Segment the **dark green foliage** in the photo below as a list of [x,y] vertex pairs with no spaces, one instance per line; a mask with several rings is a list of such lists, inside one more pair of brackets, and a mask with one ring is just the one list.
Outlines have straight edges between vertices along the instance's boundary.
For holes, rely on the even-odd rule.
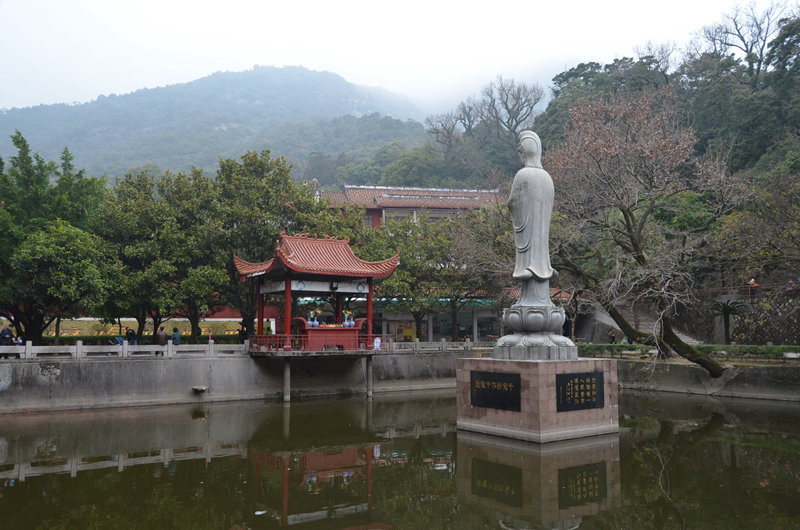
[[785,353],[798,353],[798,346],[794,345],[779,345],[775,346],[765,345],[734,344],[718,345],[712,345],[709,344],[696,346],[703,352],[717,356],[725,356],[743,358],[749,358],[756,360],[760,358],[771,359],[783,359]]

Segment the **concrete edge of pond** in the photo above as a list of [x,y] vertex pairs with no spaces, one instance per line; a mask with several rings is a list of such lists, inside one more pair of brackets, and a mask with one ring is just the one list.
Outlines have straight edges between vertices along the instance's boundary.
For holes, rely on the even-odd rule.
[[626,360],[617,360],[618,376],[621,388],[628,389],[671,392],[719,397],[728,397],[790,401],[800,401],[800,367],[780,365],[762,366],[748,366],[736,365],[726,366],[723,376],[718,378],[711,378],[704,369],[696,365],[661,362]]
[[[232,356],[228,358],[180,358],[112,359],[95,362],[55,358],[0,361],[0,414],[26,412],[88,409],[244,400],[280,400],[284,389],[284,369],[282,360]],[[617,360],[618,378],[622,389],[650,390],[722,397],[736,397],[800,402],[800,367],[792,366],[727,367],[724,377],[712,379],[699,366],[627,360]],[[374,356],[372,363],[375,394],[413,391],[456,390],[456,358],[465,357],[464,352],[428,352]],[[291,360],[291,398],[364,395],[368,378],[367,364],[364,359]]]

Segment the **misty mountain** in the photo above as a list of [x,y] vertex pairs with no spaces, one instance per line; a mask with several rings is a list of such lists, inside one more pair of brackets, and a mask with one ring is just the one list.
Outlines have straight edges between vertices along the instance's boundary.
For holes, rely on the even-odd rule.
[[33,149],[47,160],[57,160],[65,145],[74,154],[76,166],[93,175],[119,175],[142,166],[157,166],[164,169],[185,170],[193,166],[209,170],[216,169],[218,158],[238,157],[246,151],[271,149],[273,156],[284,155],[294,161],[303,161],[313,152],[335,155],[346,152],[365,157],[385,143],[400,142],[413,146],[422,144],[425,135],[423,125],[411,119],[420,119],[419,110],[404,97],[379,89],[354,85],[334,73],[313,71],[300,67],[257,67],[244,72],[219,72],[195,81],[120,95],[101,96],[89,103],[72,105],[58,104],[0,111],[0,156],[6,158],[16,154],[8,137],[19,129]]

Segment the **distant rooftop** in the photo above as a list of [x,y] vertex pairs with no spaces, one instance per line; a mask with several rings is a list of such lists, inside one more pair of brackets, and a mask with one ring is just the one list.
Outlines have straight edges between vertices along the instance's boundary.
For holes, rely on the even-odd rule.
[[342,206],[346,204],[354,204],[360,207],[444,209],[476,209],[505,202],[505,198],[500,195],[499,190],[457,189],[439,188],[364,186],[345,185],[345,192],[321,192],[322,197],[327,199],[335,206]]

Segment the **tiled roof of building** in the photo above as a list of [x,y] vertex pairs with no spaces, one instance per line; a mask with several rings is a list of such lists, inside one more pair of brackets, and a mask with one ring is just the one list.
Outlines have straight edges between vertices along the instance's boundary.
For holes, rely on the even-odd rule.
[[399,253],[386,260],[375,262],[365,261],[355,256],[349,245],[349,238],[339,239],[330,236],[314,237],[304,234],[290,236],[282,232],[275,256],[269,260],[261,263],[248,262],[234,255],[234,264],[239,274],[244,277],[250,277],[268,274],[280,264],[293,271],[308,274],[317,274],[322,276],[351,277],[384,278],[392,274],[399,263]]
[[346,185],[344,192],[323,192],[322,196],[330,201],[333,206],[342,206],[346,204],[353,204],[363,207],[383,207],[431,209],[474,209],[506,202],[497,190],[471,190],[436,188],[396,187],[374,186],[354,186]]

